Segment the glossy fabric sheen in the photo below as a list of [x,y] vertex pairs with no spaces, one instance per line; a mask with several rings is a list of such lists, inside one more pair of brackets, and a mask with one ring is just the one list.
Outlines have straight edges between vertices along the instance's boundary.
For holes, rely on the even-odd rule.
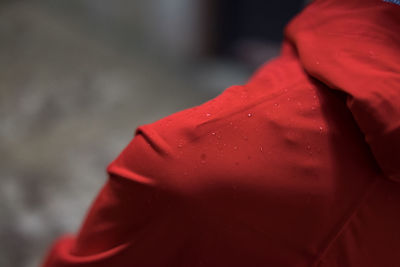
[[60,238],[52,247],[43,263],[44,267],[163,266],[266,266],[331,267],[335,266],[390,267],[400,266],[400,6],[385,1],[329,1],[320,0],[312,3],[286,27],[281,55],[260,68],[245,85],[230,87],[217,97],[201,105],[181,111],[149,124],[138,127],[131,142],[107,168],[109,178],[93,204],[78,234]]

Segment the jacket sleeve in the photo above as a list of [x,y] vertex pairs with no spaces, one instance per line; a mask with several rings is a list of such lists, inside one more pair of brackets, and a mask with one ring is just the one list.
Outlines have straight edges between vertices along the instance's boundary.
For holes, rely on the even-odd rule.
[[177,253],[184,243],[189,232],[189,224],[185,219],[185,212],[181,203],[175,195],[163,188],[159,178],[163,176],[163,170],[166,163],[159,144],[149,135],[137,130],[136,135],[120,155],[107,167],[108,179],[92,205],[80,230],[76,236],[67,235],[61,238],[52,246],[43,264],[44,267],[91,266],[95,267],[104,266],[162,266],[173,264]]

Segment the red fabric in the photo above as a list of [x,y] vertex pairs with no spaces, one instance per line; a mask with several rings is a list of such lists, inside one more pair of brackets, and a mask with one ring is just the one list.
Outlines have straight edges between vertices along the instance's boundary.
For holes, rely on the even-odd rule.
[[371,266],[400,266],[400,75],[400,6],[387,2],[367,0],[334,1],[320,0],[310,5],[287,26],[281,56],[260,68],[246,85],[230,87],[216,98],[201,105],[171,115],[156,122],[138,127],[135,136],[119,157],[108,166],[109,179],[98,196],[77,236],[66,236],[54,244],[44,263],[44,267],[157,266]]

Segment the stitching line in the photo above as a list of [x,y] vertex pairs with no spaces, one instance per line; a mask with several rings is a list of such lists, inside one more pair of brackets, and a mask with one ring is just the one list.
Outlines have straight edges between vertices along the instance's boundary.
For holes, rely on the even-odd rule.
[[361,208],[367,199],[371,194],[373,192],[377,185],[381,180],[378,176],[375,180],[369,187],[361,198],[359,202],[349,216],[344,221],[338,231],[328,243],[326,247],[320,252],[315,261],[311,266],[315,267],[319,266],[318,265],[326,255],[335,242],[337,241],[344,231],[345,231],[355,215]]

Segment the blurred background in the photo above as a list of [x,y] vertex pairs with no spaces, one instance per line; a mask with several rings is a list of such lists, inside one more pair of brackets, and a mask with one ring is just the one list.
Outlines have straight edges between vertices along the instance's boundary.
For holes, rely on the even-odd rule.
[[278,54],[284,25],[305,6],[305,0],[266,1],[262,0],[150,0],[143,1],[113,0],[49,1],[0,0],[0,220],[0,266],[38,266],[51,243],[62,233],[76,232],[91,202],[106,179],[105,168],[130,141],[137,126],[154,121],[177,111],[200,104],[216,96],[229,86],[244,83],[258,66]]

